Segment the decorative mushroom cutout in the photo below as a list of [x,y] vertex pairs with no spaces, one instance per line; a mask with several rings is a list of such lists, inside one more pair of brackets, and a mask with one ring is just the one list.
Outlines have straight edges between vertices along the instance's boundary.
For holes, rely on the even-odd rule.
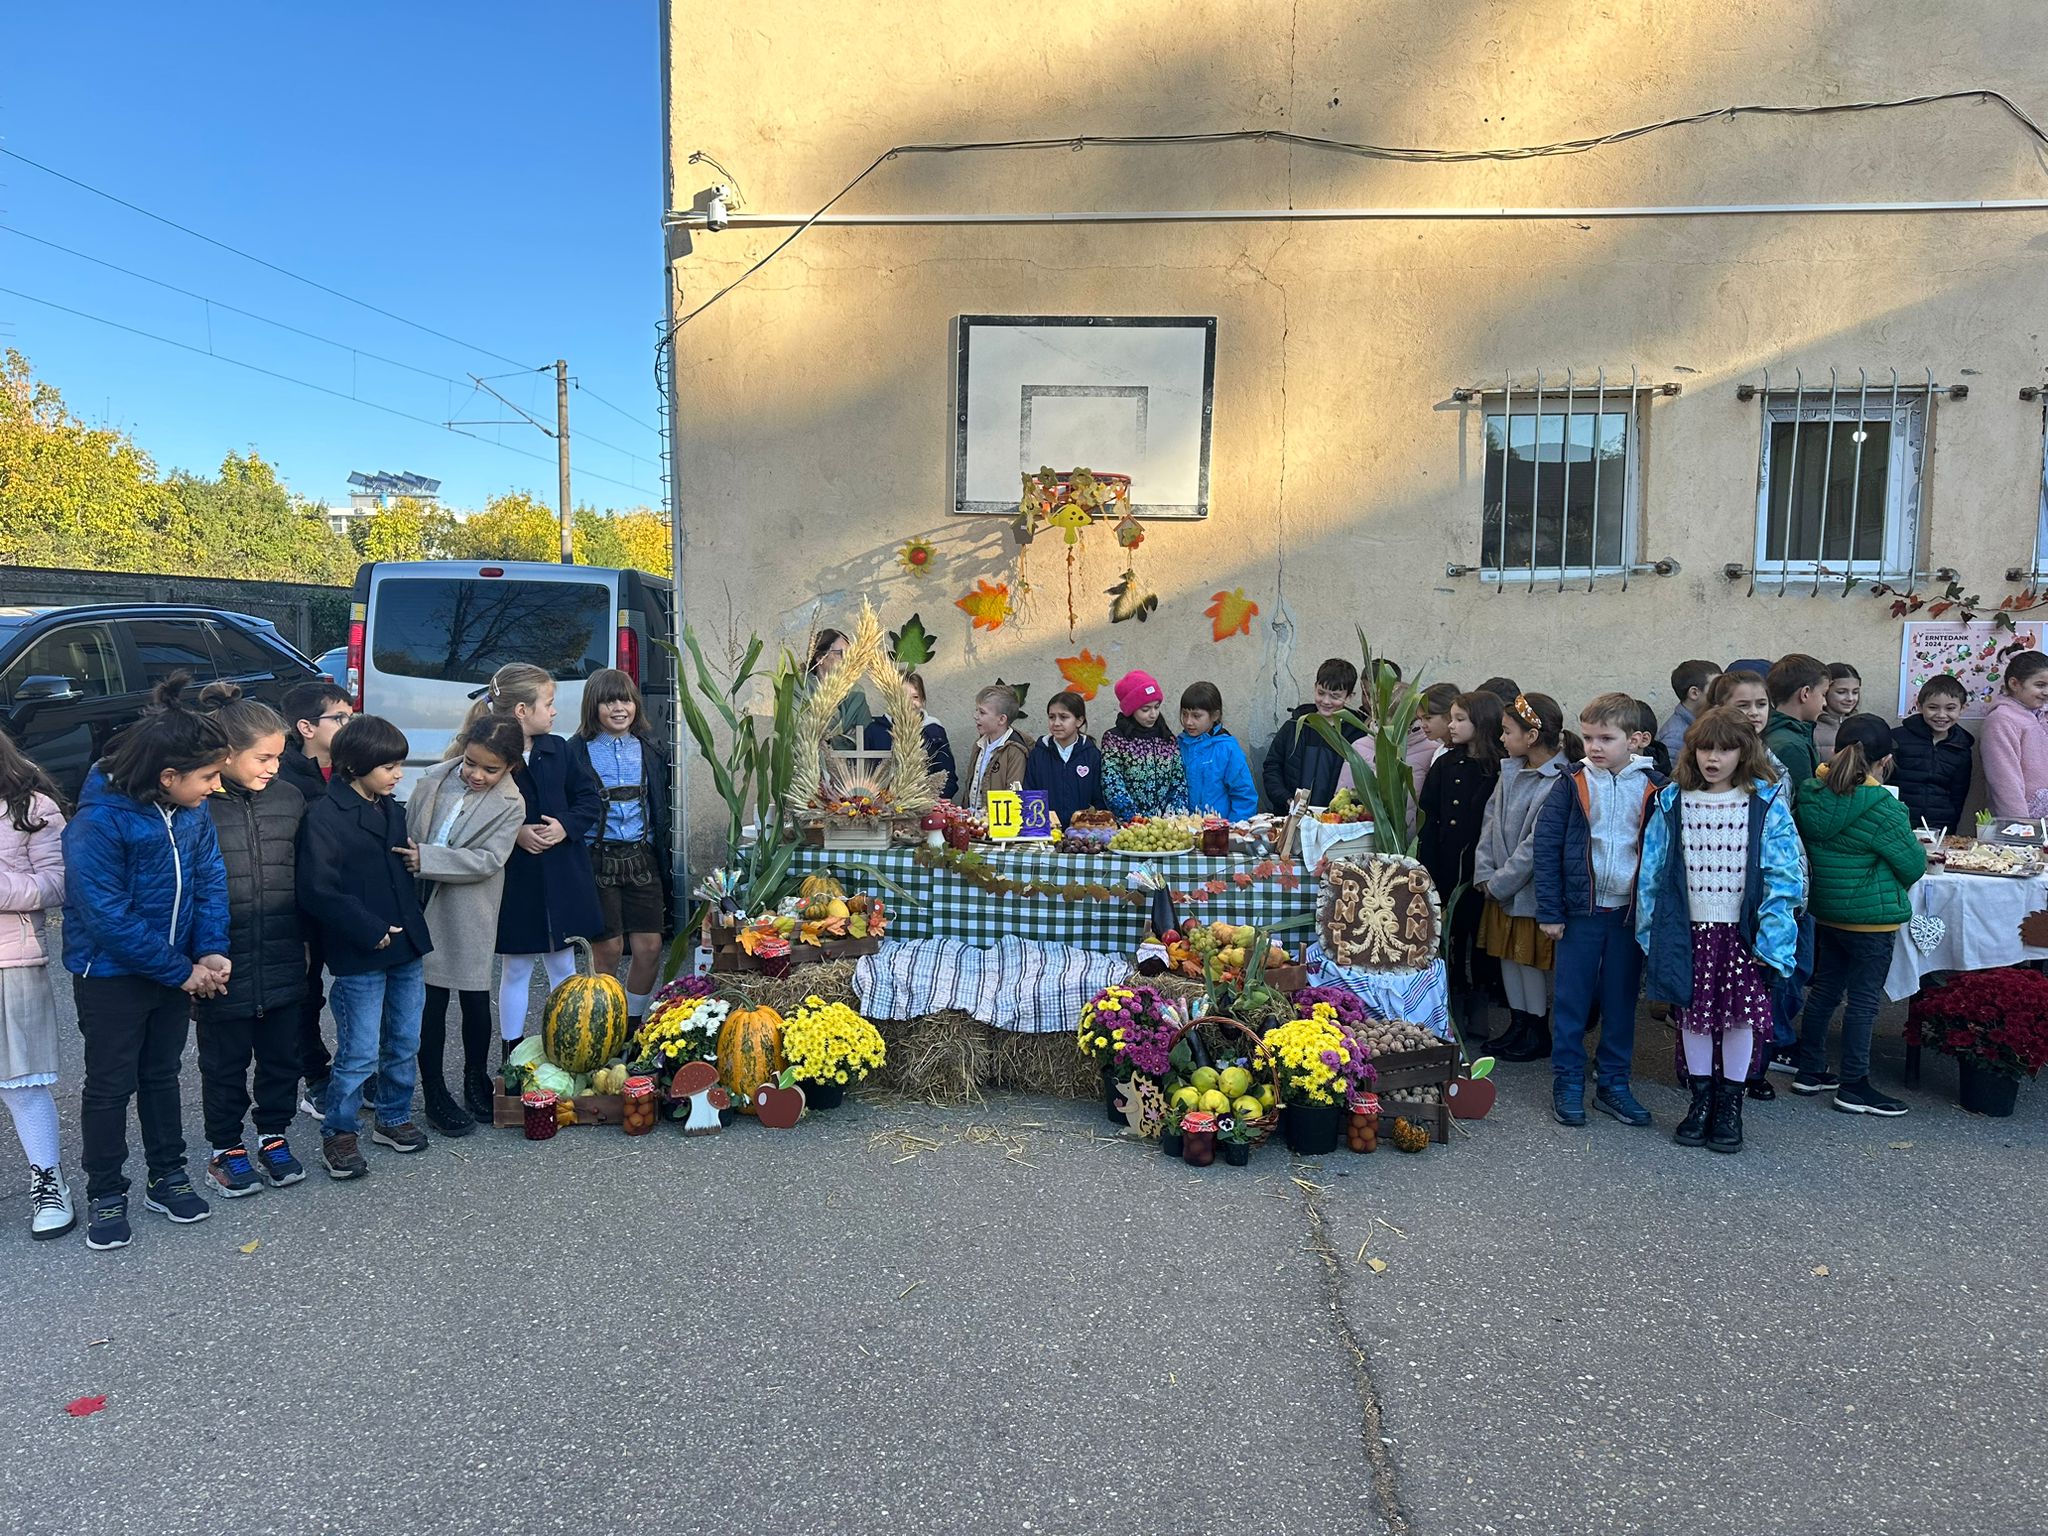
[[730,1096],[720,1084],[718,1069],[714,1063],[695,1060],[678,1070],[671,1083],[671,1096],[688,1101],[688,1115],[683,1127],[685,1136],[713,1135],[723,1129],[719,1111],[730,1105]]

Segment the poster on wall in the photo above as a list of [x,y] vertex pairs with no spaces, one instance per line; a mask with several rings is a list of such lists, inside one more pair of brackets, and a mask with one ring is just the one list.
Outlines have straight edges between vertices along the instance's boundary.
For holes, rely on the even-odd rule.
[[956,324],[953,512],[1016,514],[1023,474],[1079,466],[1131,476],[1131,511],[1139,518],[1202,518],[1207,514],[1216,337],[1215,317],[1004,316],[962,315]]
[[1990,621],[1960,622],[1907,622],[1903,627],[1898,713],[1903,717],[1913,710],[1920,688],[1929,680],[1944,673],[1956,676],[1969,693],[1962,717],[1966,720],[1981,719],[1998,692],[2006,658],[2020,650],[2041,650],[2043,624],[2020,620],[2009,630]]

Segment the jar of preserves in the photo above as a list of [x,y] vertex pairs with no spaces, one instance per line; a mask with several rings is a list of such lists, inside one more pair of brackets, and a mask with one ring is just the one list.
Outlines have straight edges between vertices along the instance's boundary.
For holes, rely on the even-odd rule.
[[557,1094],[551,1089],[534,1088],[524,1091],[521,1100],[525,1139],[536,1141],[554,1138],[557,1131]]
[[654,1128],[658,1111],[654,1079],[648,1076],[628,1077],[623,1087],[622,1104],[622,1123],[625,1134],[634,1136],[649,1134]]
[[1208,1166],[1213,1163],[1216,1149],[1217,1119],[1214,1113],[1206,1111],[1191,1111],[1184,1116],[1182,1124],[1183,1146],[1183,1159],[1187,1165],[1198,1167]]

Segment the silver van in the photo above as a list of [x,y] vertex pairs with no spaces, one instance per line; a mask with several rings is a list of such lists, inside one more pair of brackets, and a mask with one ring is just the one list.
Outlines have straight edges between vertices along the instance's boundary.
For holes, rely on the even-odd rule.
[[[600,668],[617,666],[639,682],[657,740],[669,741],[675,698],[674,664],[663,644],[673,637],[671,582],[637,570],[526,562],[366,562],[357,572],[348,638],[345,686],[357,710],[389,719],[405,733],[412,748],[407,767],[417,770],[439,762],[473,700],[500,666],[514,661],[539,665],[558,680],[556,733],[567,738],[578,728],[583,681]],[[409,774],[397,792],[405,797],[416,774]]]

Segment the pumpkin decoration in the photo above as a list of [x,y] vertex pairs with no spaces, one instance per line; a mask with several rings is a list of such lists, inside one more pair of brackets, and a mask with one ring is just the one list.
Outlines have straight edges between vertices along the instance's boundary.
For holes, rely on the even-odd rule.
[[1428,1148],[1431,1137],[1427,1129],[1404,1118],[1396,1118],[1391,1129],[1391,1138],[1396,1149],[1404,1153],[1420,1153]]
[[628,1027],[628,998],[620,982],[613,976],[594,974],[589,944],[579,939],[572,941],[576,950],[577,973],[564,981],[549,997],[543,1016],[542,1047],[547,1060],[571,1075],[594,1072],[623,1051]]
[[827,899],[843,899],[846,893],[841,883],[836,879],[824,874],[813,874],[804,878],[799,889],[801,896],[807,904],[812,898],[821,896]]
[[734,1008],[720,1029],[716,1049],[716,1061],[720,1079],[735,1106],[748,1113],[754,1113],[756,1090],[764,1083],[774,1083],[785,1066],[781,1041],[782,1017],[774,1008],[764,1006],[748,1009]]

